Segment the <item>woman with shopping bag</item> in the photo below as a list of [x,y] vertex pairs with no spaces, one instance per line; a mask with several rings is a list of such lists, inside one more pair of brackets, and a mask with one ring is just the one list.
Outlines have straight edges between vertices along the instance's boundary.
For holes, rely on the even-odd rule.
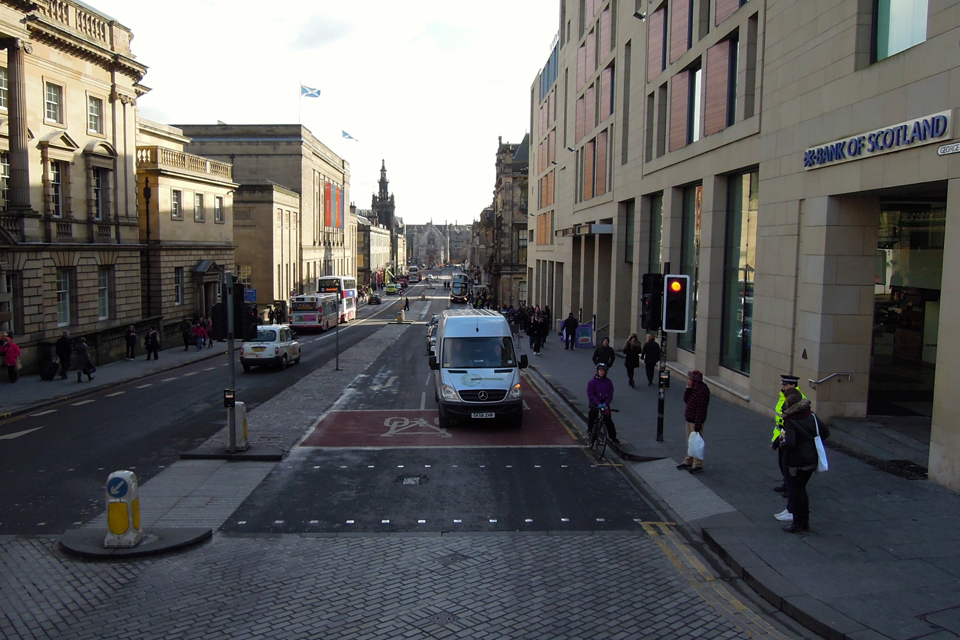
[[790,477],[787,487],[793,511],[793,519],[791,524],[782,529],[789,533],[800,533],[809,531],[809,501],[806,486],[814,472],[819,469],[826,470],[827,466],[826,455],[822,448],[822,438],[829,438],[829,430],[810,409],[810,400],[805,398],[795,388],[785,392],[785,399],[781,412],[784,418],[783,432],[778,445],[784,451],[786,467]]
[[707,411],[710,399],[710,390],[704,382],[702,373],[697,370],[692,370],[684,393],[686,430],[688,447],[687,454],[683,462],[675,467],[679,470],[688,470],[692,474],[698,474],[703,472],[704,444],[702,436],[703,425],[707,417]]

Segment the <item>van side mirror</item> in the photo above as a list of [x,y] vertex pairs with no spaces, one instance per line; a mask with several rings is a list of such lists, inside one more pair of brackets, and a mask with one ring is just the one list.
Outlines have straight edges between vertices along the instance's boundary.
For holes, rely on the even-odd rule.
[[436,356],[432,354],[429,358],[429,366],[431,370],[439,370],[439,363]]
[[528,358],[526,354],[522,354],[520,358],[519,365],[521,369],[527,368],[529,363]]

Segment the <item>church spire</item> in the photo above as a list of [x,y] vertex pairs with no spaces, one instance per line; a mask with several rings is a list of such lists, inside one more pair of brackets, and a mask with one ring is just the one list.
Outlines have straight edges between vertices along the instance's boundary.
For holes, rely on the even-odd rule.
[[381,175],[379,182],[379,195],[380,199],[385,201],[388,197],[388,181],[386,177],[385,160],[382,160]]

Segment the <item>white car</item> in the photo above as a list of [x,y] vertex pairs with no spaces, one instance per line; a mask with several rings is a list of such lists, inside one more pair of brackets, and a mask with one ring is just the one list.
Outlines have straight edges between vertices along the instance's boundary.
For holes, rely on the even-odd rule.
[[270,366],[283,370],[289,363],[299,363],[301,359],[301,346],[288,326],[284,325],[262,325],[257,327],[257,336],[255,340],[247,341],[240,347],[240,362],[245,372],[249,370],[254,366]]

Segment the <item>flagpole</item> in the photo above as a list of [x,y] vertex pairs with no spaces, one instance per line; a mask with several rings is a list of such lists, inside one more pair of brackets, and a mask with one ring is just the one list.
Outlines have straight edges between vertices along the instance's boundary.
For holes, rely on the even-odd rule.
[[302,82],[300,82],[298,88],[298,125],[302,124],[301,119],[301,115],[302,93],[303,91],[302,86]]

